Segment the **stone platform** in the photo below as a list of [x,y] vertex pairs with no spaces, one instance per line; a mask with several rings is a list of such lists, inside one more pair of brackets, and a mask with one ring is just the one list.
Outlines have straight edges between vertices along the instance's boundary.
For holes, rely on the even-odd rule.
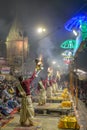
[[[60,119],[60,116],[49,116],[50,114],[47,116],[46,117],[42,115],[42,116],[40,115],[39,117],[39,113],[35,118],[37,118],[39,121],[40,119],[41,125],[42,128],[39,128],[37,129],[38,126],[37,125],[35,129],[35,127],[31,127],[32,128],[30,129],[30,127],[24,127],[19,126],[19,121],[20,117],[19,113],[18,113],[14,115],[14,119],[6,125],[5,126],[1,128],[1,130],[36,130],[34,129],[38,130],[42,130],[40,129],[45,130],[73,130],[71,129],[59,129],[58,127],[58,123]],[[77,120],[78,118],[78,122],[80,126],[80,130],[87,130],[87,108],[83,102],[79,100],[78,103],[78,110],[76,111],[78,115]]]
[[17,127],[13,129],[16,130],[42,130],[42,128],[38,126],[34,127],[36,126],[32,126],[30,127]]
[[60,103],[46,103],[45,105],[41,106],[38,105],[38,103],[34,103],[34,107],[36,115],[39,114],[46,115],[50,115],[48,114],[56,116],[60,115],[67,114],[72,111],[72,108],[70,107],[65,107],[61,108],[60,105]]
[[[56,96],[55,97],[49,98],[47,98],[46,102],[49,103],[62,103],[60,102],[64,101],[64,99]],[[32,101],[38,103],[38,97],[36,96],[34,97],[32,97]],[[57,97],[57,98],[56,99],[56,97]]]

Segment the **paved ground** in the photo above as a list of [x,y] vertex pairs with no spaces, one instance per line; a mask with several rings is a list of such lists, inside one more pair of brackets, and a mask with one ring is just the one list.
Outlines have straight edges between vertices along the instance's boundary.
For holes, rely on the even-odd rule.
[[79,100],[78,106],[78,110],[76,110],[76,111],[78,122],[79,123],[81,128],[79,129],[82,130],[87,130],[87,108],[83,102]]
[[[57,125],[58,124],[58,117],[53,117],[53,118],[51,117],[44,116],[45,117],[41,116],[40,117],[38,116],[36,117],[40,121],[40,126],[42,127],[34,130],[58,130]],[[17,128],[19,128],[20,126],[19,126],[19,115],[17,114],[15,115],[15,118],[8,125],[2,128],[1,130],[16,130],[16,129],[18,130]],[[29,129],[29,130],[33,130],[33,129]],[[25,129],[28,130],[28,128]],[[24,128],[23,130],[25,130]],[[16,128],[16,127],[18,127]],[[22,127],[21,128],[22,129]],[[15,129],[16,128],[16,129]]]
[[[22,126],[21,129],[14,129],[17,127],[19,128],[19,114],[15,114],[15,118],[7,125],[4,127],[0,129],[3,130],[60,130],[57,128],[59,117],[58,115],[58,117],[50,116],[36,116],[36,118],[40,121],[40,125],[43,127],[33,129],[33,128],[30,129],[26,127],[25,129],[22,129]],[[86,108],[84,103],[80,101],[79,100],[78,106],[78,110],[75,110],[76,114],[77,114],[78,122],[80,125],[80,130],[87,130],[87,108]]]

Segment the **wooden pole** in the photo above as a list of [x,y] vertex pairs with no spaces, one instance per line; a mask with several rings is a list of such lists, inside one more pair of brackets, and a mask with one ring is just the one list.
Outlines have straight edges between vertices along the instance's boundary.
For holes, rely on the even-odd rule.
[[76,80],[76,109],[78,109],[78,88],[77,77]]
[[76,92],[76,97],[75,95],[76,101],[76,109],[78,109],[78,84],[77,71],[77,58],[75,58],[75,65],[76,73],[75,80]]
[[22,48],[22,75],[24,75],[24,37],[23,35],[23,39]]
[[74,84],[73,86],[74,82],[73,71],[73,67],[72,62],[69,67],[70,79],[70,92],[73,99],[74,95]]

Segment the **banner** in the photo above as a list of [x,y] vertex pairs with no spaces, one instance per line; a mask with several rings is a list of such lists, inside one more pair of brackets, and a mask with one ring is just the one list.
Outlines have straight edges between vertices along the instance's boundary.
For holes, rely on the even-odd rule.
[[9,74],[10,72],[10,67],[2,67],[1,70],[1,74]]

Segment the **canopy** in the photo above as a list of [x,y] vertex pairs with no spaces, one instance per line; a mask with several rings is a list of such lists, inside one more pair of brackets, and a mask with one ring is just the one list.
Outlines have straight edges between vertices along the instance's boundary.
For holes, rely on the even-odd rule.
[[76,40],[70,40],[72,39],[64,41],[61,45],[61,48],[68,49],[74,49],[76,44]]

